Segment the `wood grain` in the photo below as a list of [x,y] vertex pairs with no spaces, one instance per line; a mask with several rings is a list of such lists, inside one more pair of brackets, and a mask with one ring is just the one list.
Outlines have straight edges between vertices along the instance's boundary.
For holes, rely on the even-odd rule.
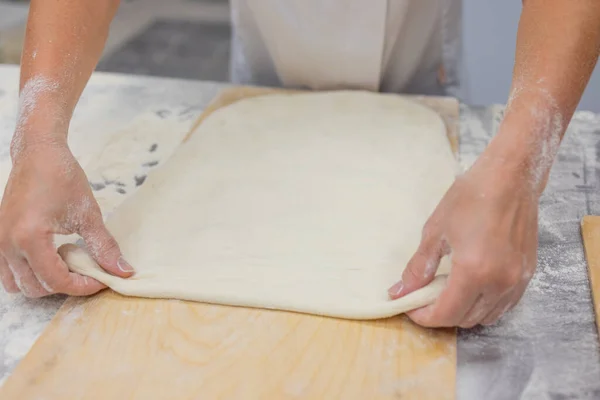
[[[418,327],[403,316],[377,321],[352,321],[278,311],[243,308],[158,299],[127,298],[108,290],[89,298],[69,298],[0,391],[0,399],[329,399],[454,399],[456,372],[456,330],[432,330]],[[453,148],[457,149],[458,104],[455,100],[418,98],[444,116]],[[210,113],[241,98],[274,92],[276,90],[245,87],[227,89],[205,110],[198,123]]]
[[189,303],[175,300],[157,300],[128,298],[107,291],[90,299],[70,299],[5,385],[1,398],[10,399],[345,399],[449,399],[454,397],[455,363],[454,335],[452,331],[421,329],[402,316],[380,321],[360,322],[274,311]]
[[590,285],[597,326],[600,332],[600,216],[586,216],[582,219],[581,226],[582,234],[587,262]]

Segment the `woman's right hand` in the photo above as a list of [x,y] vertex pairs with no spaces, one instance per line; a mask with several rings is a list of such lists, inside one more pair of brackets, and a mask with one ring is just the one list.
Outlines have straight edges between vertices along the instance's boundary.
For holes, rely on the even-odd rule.
[[21,292],[28,297],[39,297],[54,293],[63,293],[71,295],[88,295],[103,289],[104,285],[94,279],[70,272],[56,250],[53,239],[54,234],[79,234],[84,240],[88,250],[100,266],[108,272],[121,277],[130,277],[134,270],[122,257],[118,244],[104,225],[100,209],[92,193],[86,175],[70,151],[65,139],[32,143],[13,143],[13,165],[0,207],[0,279],[7,292]]

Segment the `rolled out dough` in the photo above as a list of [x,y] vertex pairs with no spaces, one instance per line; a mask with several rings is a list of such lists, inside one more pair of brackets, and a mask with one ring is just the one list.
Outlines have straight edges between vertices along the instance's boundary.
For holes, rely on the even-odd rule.
[[[441,118],[434,111],[398,96],[353,92],[322,93],[266,96],[242,100],[211,114],[179,149],[171,159],[150,174],[145,184],[119,207],[106,223],[137,273],[128,280],[106,274],[85,251],[71,244],[58,250],[72,270],[95,278],[124,295],[163,298],[174,298],[231,305],[278,309],[353,319],[372,319],[392,316],[432,303],[445,286],[445,276],[439,276],[428,286],[398,300],[388,300],[387,288],[399,279],[406,264],[418,246],[423,224],[453,181],[457,168]],[[447,260],[443,260],[442,271],[448,272]]]

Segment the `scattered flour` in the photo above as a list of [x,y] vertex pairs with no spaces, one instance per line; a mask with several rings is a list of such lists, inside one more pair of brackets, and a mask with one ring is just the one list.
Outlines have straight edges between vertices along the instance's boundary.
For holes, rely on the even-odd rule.
[[[600,398],[600,361],[597,333],[580,233],[580,217],[589,213],[600,214],[600,192],[598,188],[600,175],[599,116],[588,113],[576,113],[557,155],[546,190],[541,199],[539,213],[539,247],[537,269],[520,303],[494,326],[459,331],[458,354],[459,374],[458,398],[477,398],[496,399],[515,398],[530,399],[563,398],[593,399]],[[482,110],[465,109],[463,113],[463,136],[467,145],[461,147],[461,156],[472,159],[484,149],[491,136],[490,132],[495,132],[502,118],[503,108],[499,107]],[[485,126],[479,121],[493,121],[491,126]]]
[[84,168],[86,170],[97,200],[106,218],[122,201],[144,182],[148,173],[173,154],[189,130],[189,122],[159,118],[155,113],[144,113],[123,128],[113,133],[105,144],[103,149],[87,162]]
[[[148,154],[148,158],[127,155],[128,162],[148,165],[122,165],[129,172],[122,176],[126,194],[119,193],[115,184],[93,191],[99,200],[104,213],[108,214],[125,198],[135,190],[140,175],[146,173],[166,159],[177,146],[195,119],[220,86],[215,84],[192,84],[188,82],[171,81],[166,85],[156,85],[154,78],[95,74],[80,101],[70,126],[69,145],[77,159],[91,177],[93,168],[113,167],[116,161],[107,154],[99,161],[97,152],[111,143],[116,151],[118,141],[133,153],[138,152]],[[0,384],[6,378],[29,349],[64,301],[64,297],[57,295],[40,299],[27,299],[20,295],[8,295],[0,288]],[[53,90],[53,84],[40,78],[32,81],[24,88],[20,106],[18,100],[18,68],[0,66],[0,186],[5,187],[11,167],[9,152],[10,143],[17,126],[17,113],[20,123],[27,120],[29,113],[35,106],[35,93],[46,90]],[[56,245],[78,240],[76,235],[55,237]],[[76,324],[78,316],[75,309],[67,319]],[[150,136],[157,145],[153,152],[148,144]]]
[[81,319],[84,313],[84,308],[81,304],[77,304],[72,307],[68,312],[61,320],[61,324],[60,328],[63,335],[68,335],[69,331],[73,328],[73,325],[77,324]]
[[9,294],[0,289],[0,382],[4,380],[21,359],[25,355],[64,301],[65,297],[57,295],[41,299],[27,299],[21,295]]

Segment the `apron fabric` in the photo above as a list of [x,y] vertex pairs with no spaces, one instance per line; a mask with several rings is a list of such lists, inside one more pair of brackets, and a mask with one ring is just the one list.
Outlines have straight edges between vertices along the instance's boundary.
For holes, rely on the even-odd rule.
[[231,0],[233,32],[230,72],[233,83],[323,90],[350,89],[435,95],[458,95],[461,51],[461,0]]

